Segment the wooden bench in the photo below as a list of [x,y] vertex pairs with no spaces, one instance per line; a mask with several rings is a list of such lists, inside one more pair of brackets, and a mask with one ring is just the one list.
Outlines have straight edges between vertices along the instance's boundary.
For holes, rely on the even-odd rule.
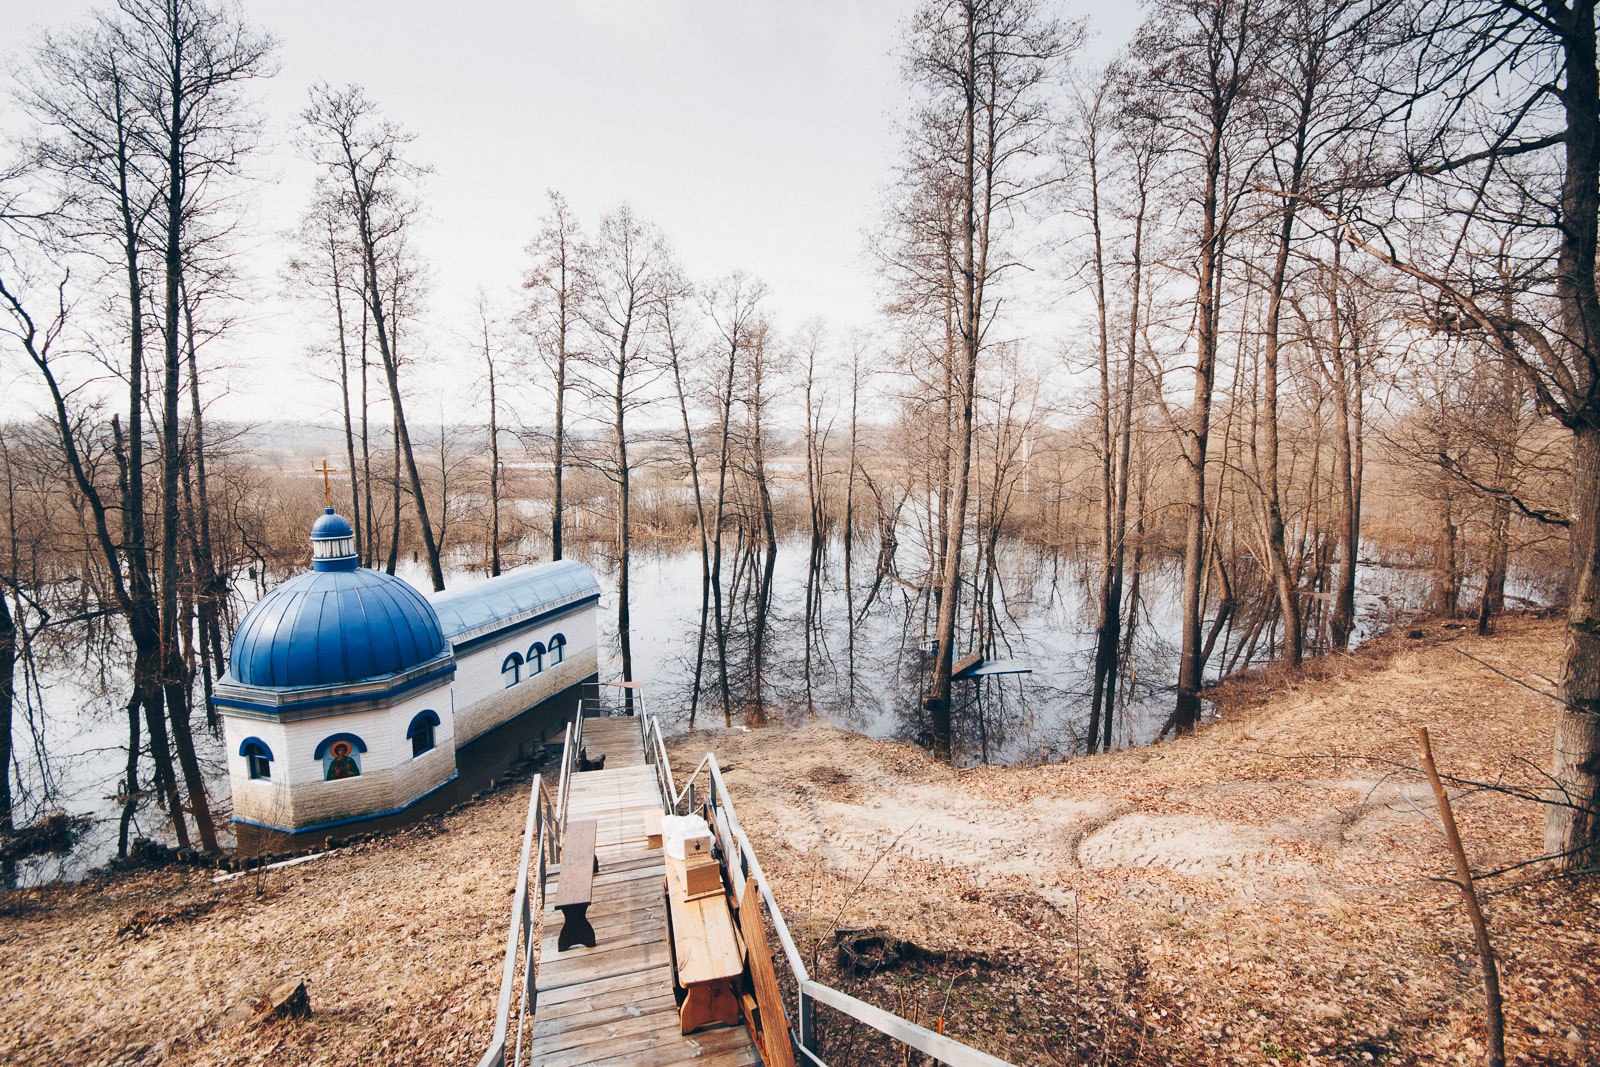
[[654,849],[659,849],[663,847],[662,832],[663,811],[653,808],[645,811],[643,819],[647,848]]
[[569,823],[563,836],[561,855],[561,873],[554,904],[563,913],[563,925],[558,937],[558,950],[563,952],[575,945],[594,947],[596,943],[595,931],[587,918],[587,909],[592,900],[594,875],[599,871],[596,853],[597,823],[591,819]]
[[726,896],[721,893],[689,899],[680,863],[669,856],[666,862],[666,883],[677,984],[686,991],[680,1010],[681,1032],[685,1034],[711,1023],[738,1023],[741,1010],[737,987],[744,965]]

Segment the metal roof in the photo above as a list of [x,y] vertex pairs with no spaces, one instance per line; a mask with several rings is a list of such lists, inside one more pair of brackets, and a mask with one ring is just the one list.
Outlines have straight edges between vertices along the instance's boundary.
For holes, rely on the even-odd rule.
[[432,594],[429,599],[445,636],[458,645],[464,641],[515,624],[563,605],[600,595],[600,588],[592,573],[582,564],[568,559],[548,563],[521,567],[474,585]]
[[230,682],[248,686],[279,688],[339,685],[409,670],[440,655],[445,646],[439,618],[425,598],[402,579],[365,568],[306,572],[277,586],[257,602],[239,626],[230,652]]

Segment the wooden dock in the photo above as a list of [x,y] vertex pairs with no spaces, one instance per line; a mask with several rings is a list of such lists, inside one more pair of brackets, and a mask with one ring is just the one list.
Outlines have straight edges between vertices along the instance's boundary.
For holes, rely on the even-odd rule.
[[563,916],[550,905],[544,911],[530,1061],[543,1067],[593,1064],[614,1067],[697,1063],[712,1067],[759,1064],[760,1060],[745,1026],[725,1026],[682,1035],[674,988],[662,850],[648,847],[644,813],[662,808],[654,771],[645,759],[638,718],[630,717],[586,719],[582,739],[591,759],[605,754],[605,770],[573,774],[569,787],[567,821],[592,820],[597,824],[596,853],[599,865],[588,915],[597,935],[597,946],[556,950]]

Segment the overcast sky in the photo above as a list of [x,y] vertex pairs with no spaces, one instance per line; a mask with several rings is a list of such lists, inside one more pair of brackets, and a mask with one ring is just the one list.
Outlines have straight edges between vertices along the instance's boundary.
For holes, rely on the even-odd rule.
[[[877,217],[892,155],[894,120],[905,100],[896,51],[912,0],[520,0],[385,0],[275,0],[244,4],[252,23],[278,38],[279,75],[260,86],[267,136],[253,167],[260,181],[252,227],[256,240],[243,265],[258,289],[250,320],[227,343],[230,394],[218,407],[233,418],[326,418],[335,397],[305,374],[310,336],[281,292],[282,240],[308,199],[313,173],[293,148],[293,122],[313,81],[358,82],[389,116],[416,133],[412,156],[435,169],[424,185],[428,216],[419,244],[430,269],[427,344],[436,358],[449,355],[452,325],[466,318],[479,284],[512,299],[548,188],[560,189],[587,223],[624,199],[663,228],[691,276],[705,280],[739,266],[767,280],[780,327],[819,315],[841,329],[871,322],[878,300],[863,237]],[[80,0],[0,0],[0,27],[65,25],[98,5]],[[1091,58],[1113,52],[1131,32],[1139,13],[1133,2],[1098,11],[1078,0],[1064,8],[1091,18]],[[428,421],[460,401],[437,372],[420,386],[416,417]],[[33,34],[7,32],[8,61]]]

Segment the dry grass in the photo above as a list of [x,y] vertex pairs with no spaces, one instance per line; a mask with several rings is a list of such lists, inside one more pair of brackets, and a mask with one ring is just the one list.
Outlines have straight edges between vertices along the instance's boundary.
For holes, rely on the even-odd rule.
[[[1560,629],[1548,621],[1510,620],[1488,640],[1433,623],[1419,641],[1398,634],[1352,656],[1325,659],[1298,675],[1257,675],[1215,693],[1223,718],[1184,741],[1041,768],[952,771],[901,745],[872,742],[819,725],[718,738],[716,747],[740,807],[803,945],[816,946],[825,970],[835,927],[875,927],[950,956],[946,965],[892,968],[863,986],[885,1007],[903,1006],[920,989],[926,1015],[956,972],[968,974],[949,996],[950,1031],[1019,1062],[1479,1063],[1482,992],[1467,923],[1455,889],[1438,881],[1450,863],[1416,759],[1415,726],[1430,726],[1442,770],[1460,778],[1540,788],[1553,732],[1553,704],[1457,653],[1459,648],[1533,683],[1559,669]],[[1600,882],[1515,884],[1543,873],[1536,869],[1491,880],[1488,916],[1501,957],[1514,1063],[1600,1063]],[[1455,803],[1474,866],[1485,871],[1540,854],[1541,810],[1500,793],[1460,791]]]
[[[179,868],[76,886],[10,894],[0,924],[0,1063],[100,1064],[223,1063],[474,1063],[490,1038],[525,801],[520,790],[509,790],[388,837],[347,847],[310,863],[213,885],[211,872]],[[251,1024],[250,1000],[290,976],[305,979],[314,1015],[306,1021]]]
[[[1476,1063],[1481,995],[1467,924],[1454,889],[1435,881],[1449,866],[1415,763],[1414,726],[1429,725],[1443,770],[1464,778],[1536,785],[1551,742],[1551,704],[1456,653],[1457,646],[1533,683],[1559,669],[1559,630],[1551,623],[1511,620],[1490,640],[1432,625],[1423,641],[1397,637],[1291,677],[1258,676],[1216,694],[1225,715],[1193,739],[1048,767],[952,772],[907,746],[876,742],[818,725],[713,737],[717,751],[798,939],[830,977],[836,928],[881,928],[924,948],[869,978],[839,979],[886,1005],[1026,1063]],[[209,872],[173,870],[0,897],[0,1063],[465,1063],[477,1059],[490,1034],[525,795],[509,789],[415,828],[274,874],[213,885]],[[1510,1048],[1517,1063],[1594,1064],[1600,1035],[1600,887],[1594,880],[1513,887],[1514,875],[1492,881],[1487,913],[1502,956]],[[1499,793],[1460,795],[1458,813],[1473,861],[1481,870],[1532,857],[1540,848],[1539,811]],[[249,1000],[289,975],[307,980],[312,1019],[252,1026],[244,1017]],[[902,1062],[822,1014],[835,1064]],[[673,760],[687,768],[708,740],[679,741]]]

